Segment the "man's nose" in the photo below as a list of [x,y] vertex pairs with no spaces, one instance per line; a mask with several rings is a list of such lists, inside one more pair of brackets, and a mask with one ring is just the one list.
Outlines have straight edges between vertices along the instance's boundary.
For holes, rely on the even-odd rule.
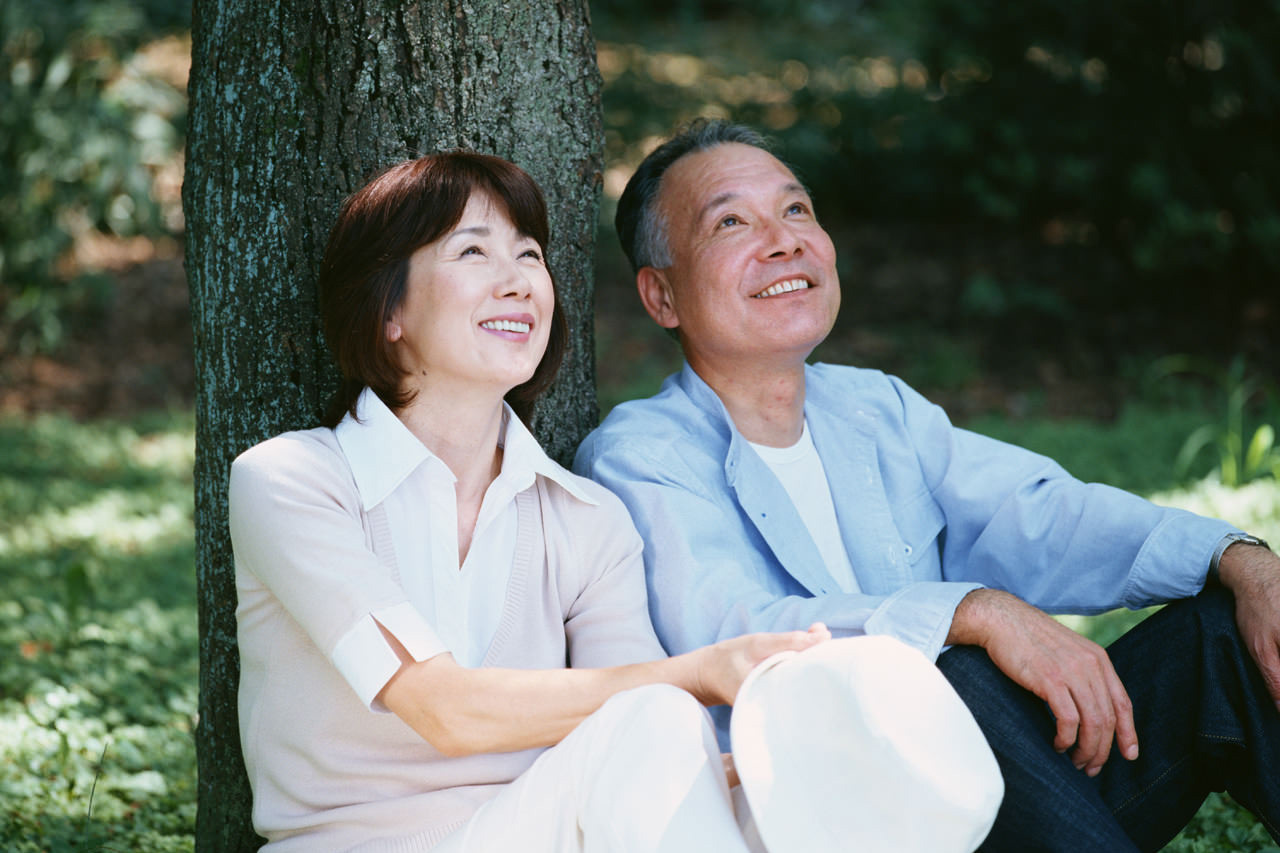
[[787,258],[803,254],[803,242],[793,229],[783,222],[773,222],[766,225],[767,229],[762,246],[762,255],[771,260]]

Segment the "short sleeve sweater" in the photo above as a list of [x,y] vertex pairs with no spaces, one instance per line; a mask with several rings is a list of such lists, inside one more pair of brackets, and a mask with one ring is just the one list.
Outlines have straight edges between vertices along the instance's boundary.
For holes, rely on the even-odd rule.
[[[335,649],[354,633],[386,626],[415,658],[421,661],[447,650],[405,595],[385,509],[395,490],[374,506],[364,507],[350,465],[331,429],[285,433],[246,451],[233,463],[230,484],[230,523],[236,563],[238,639],[241,658],[239,709],[242,746],[254,797],[252,822],[273,853],[326,850],[427,851],[532,763],[540,750],[449,758],[442,755],[395,716],[372,707],[357,694],[376,690],[342,674],[332,661]],[[528,669],[609,666],[655,659],[664,655],[649,625],[639,538],[622,504],[607,490],[556,467],[557,477],[540,476],[515,498],[518,514],[517,545],[500,622],[482,665]],[[371,671],[395,671],[394,654],[368,663]],[[572,492],[556,481],[571,477]]]

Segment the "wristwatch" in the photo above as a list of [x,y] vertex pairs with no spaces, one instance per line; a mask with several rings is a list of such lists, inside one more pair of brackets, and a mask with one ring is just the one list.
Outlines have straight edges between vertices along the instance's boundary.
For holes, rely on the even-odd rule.
[[1246,533],[1234,532],[1224,535],[1216,547],[1211,560],[1210,575],[1216,577],[1218,573],[1220,559],[1227,548],[1234,544],[1244,544],[1260,546],[1270,550],[1269,544],[1260,538]]

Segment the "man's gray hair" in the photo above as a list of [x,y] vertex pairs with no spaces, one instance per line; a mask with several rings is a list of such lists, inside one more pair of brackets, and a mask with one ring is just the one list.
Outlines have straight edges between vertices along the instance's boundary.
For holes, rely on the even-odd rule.
[[685,155],[706,150],[727,143],[738,143],[770,151],[770,146],[763,136],[751,128],[719,119],[698,118],[689,123],[645,158],[632,176],[619,200],[614,226],[634,272],[646,266],[664,269],[672,264],[667,231],[668,224],[657,203],[662,178],[668,168]]

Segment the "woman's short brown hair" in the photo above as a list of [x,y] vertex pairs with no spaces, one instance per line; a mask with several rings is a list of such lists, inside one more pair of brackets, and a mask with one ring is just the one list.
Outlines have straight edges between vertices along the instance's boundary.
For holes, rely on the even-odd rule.
[[[367,385],[394,411],[410,403],[413,393],[400,387],[404,372],[384,331],[404,297],[410,257],[418,249],[446,235],[459,221],[472,194],[483,193],[504,211],[518,232],[535,240],[546,258],[549,235],[545,202],[537,185],[522,169],[501,158],[473,152],[458,151],[430,155],[389,167],[344,201],[326,247],[319,276],[319,296],[326,340],[342,378],[323,420],[332,428],[349,412],[354,418],[358,396]],[[507,403],[527,422],[534,402],[554,381],[568,344],[567,326],[557,293],[547,348],[531,379],[506,394]]]

